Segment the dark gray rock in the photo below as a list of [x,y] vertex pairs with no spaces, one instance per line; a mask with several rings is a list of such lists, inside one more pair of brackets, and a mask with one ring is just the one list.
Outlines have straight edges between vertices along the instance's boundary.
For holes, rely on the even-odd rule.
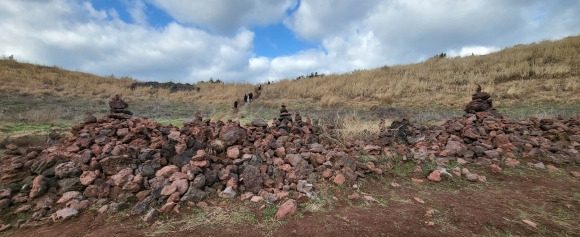
[[140,174],[144,177],[152,178],[155,177],[155,170],[151,164],[142,164],[137,168],[136,173]]
[[65,178],[73,177],[77,177],[81,175],[82,174],[82,170],[73,162],[65,162],[59,164],[55,166],[55,176],[62,179]]
[[204,187],[206,183],[206,179],[204,174],[198,174],[193,181],[192,185],[197,188],[200,189]]
[[180,201],[183,202],[191,201],[198,202],[204,200],[208,195],[207,193],[193,186],[190,186],[188,190],[183,196]]
[[258,193],[263,187],[263,180],[258,167],[252,165],[248,165],[244,170],[240,176],[241,179],[247,191],[253,192],[254,193]]
[[240,127],[228,127],[220,138],[221,140],[225,142],[227,146],[238,145],[242,145],[244,141],[245,141],[247,137],[246,130]]
[[45,156],[47,157],[43,157],[34,161],[31,167],[31,171],[36,174],[41,174],[46,170],[51,167],[52,167],[56,164],[57,160],[57,158],[53,156]]
[[116,213],[125,210],[129,208],[129,204],[127,203],[110,203],[109,206],[108,211],[111,213]]
[[213,170],[208,168],[209,169],[206,169],[204,174],[206,181],[206,186],[211,186],[218,180],[218,176],[217,172]]
[[58,183],[59,189],[57,193],[62,194],[69,191],[77,191],[82,192],[85,186],[81,183],[79,178],[78,177],[74,177],[72,178],[68,178],[59,180]]
[[127,168],[137,169],[136,159],[131,159],[120,156],[109,156],[99,161],[100,164],[103,171],[106,175],[112,175],[116,174],[121,170]]
[[144,199],[136,204],[135,205],[131,210],[130,213],[132,215],[140,215],[146,212],[149,207],[153,201],[153,197],[149,196]]
[[256,118],[252,120],[251,124],[252,126],[261,127],[267,127],[268,125],[266,121],[261,118]]

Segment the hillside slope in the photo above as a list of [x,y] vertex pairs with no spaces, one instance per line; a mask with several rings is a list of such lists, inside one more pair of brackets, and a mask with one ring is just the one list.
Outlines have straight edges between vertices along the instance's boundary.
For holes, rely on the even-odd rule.
[[[568,104],[580,101],[580,36],[575,36],[556,41],[547,41],[526,45],[517,45],[489,55],[448,58],[434,57],[418,64],[387,66],[370,70],[356,70],[351,73],[322,76],[297,80],[293,79],[284,79],[278,82],[263,86],[262,103],[277,105],[281,103],[296,104],[308,104],[312,107],[333,107],[370,108],[379,106],[418,107],[432,106],[454,108],[459,108],[469,101],[469,95],[479,83],[483,89],[492,94],[496,102],[502,105],[550,103]],[[18,62],[14,60],[4,59],[0,61],[0,90],[15,92],[25,95],[48,95],[68,98],[77,97],[105,101],[115,94],[121,94],[129,101],[156,101],[189,102],[206,105],[229,105],[236,99],[241,99],[243,95],[253,91],[258,86],[249,84],[197,83],[199,90],[171,93],[169,89],[129,88],[136,80],[127,77],[119,78],[112,76],[105,77],[79,72],[65,70],[55,66],[50,67]]]

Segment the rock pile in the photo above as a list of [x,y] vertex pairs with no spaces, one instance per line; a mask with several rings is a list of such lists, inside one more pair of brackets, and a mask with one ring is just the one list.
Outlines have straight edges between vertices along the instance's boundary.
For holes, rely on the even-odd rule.
[[[442,165],[452,160],[462,163],[474,163],[490,165],[498,165],[503,157],[511,158],[522,157],[558,164],[563,163],[580,163],[580,157],[578,150],[580,143],[580,117],[573,117],[567,120],[561,118],[557,120],[532,118],[522,121],[506,119],[493,108],[489,94],[481,91],[481,87],[477,87],[477,93],[473,95],[472,100],[466,107],[466,113],[463,117],[445,121],[435,125],[412,125],[406,120],[392,122],[391,126],[380,133],[376,144],[392,144],[396,153],[404,158],[411,158],[422,161],[433,160]],[[390,148],[386,148],[386,153],[391,154]]]
[[[143,215],[151,206],[161,206],[158,211],[165,212],[180,208],[178,203],[195,204],[213,196],[232,198],[238,196],[245,200],[260,198],[272,202],[288,198],[317,197],[313,186],[323,177],[332,181],[337,176],[351,182],[374,170],[374,164],[360,163],[342,148],[319,144],[322,127],[308,123],[299,126],[293,122],[289,112],[284,109],[271,127],[261,119],[255,119],[249,126],[241,127],[238,122],[204,121],[198,112],[194,121],[184,123],[183,127],[165,126],[144,118],[109,116],[98,118],[88,118],[82,123],[71,128],[71,135],[59,144],[43,149],[30,149],[24,152],[4,156],[1,160],[0,195],[0,210],[25,210],[33,213],[29,224],[67,218],[78,213],[67,208],[83,211],[92,205],[103,205],[102,212],[111,212],[128,209],[130,214]],[[113,114],[121,113],[122,102],[114,98],[111,104]],[[289,190],[296,190],[295,196],[289,197]]]
[[[381,154],[390,159],[412,160],[419,163],[431,160],[442,165],[449,162],[486,164],[501,172],[500,161],[515,161],[515,157],[538,160],[548,163],[580,163],[580,117],[565,119],[532,119],[520,121],[504,119],[491,109],[489,98],[480,94],[471,102],[489,105],[486,110],[472,109],[462,117],[432,125],[416,125],[407,120],[396,121],[387,129],[384,125],[378,139],[370,143],[356,140],[339,146],[327,141],[328,134],[316,123],[312,124],[308,118],[303,124],[299,114],[293,119],[284,105],[270,127],[263,119],[254,119],[249,125],[242,127],[239,122],[203,120],[200,112],[196,113],[194,121],[184,123],[182,127],[165,126],[145,118],[135,118],[125,113],[127,106],[118,96],[110,100],[111,114],[123,114],[128,116],[87,117],[84,122],[71,128],[71,135],[59,144],[44,149],[32,148],[25,150],[10,146],[6,155],[0,159],[0,210],[5,213],[30,212],[31,218],[21,226],[31,226],[76,215],[92,205],[102,205],[100,212],[113,212],[125,209],[132,215],[143,215],[149,220],[155,216],[155,212],[145,213],[152,207],[160,207],[154,210],[163,213],[173,211],[179,212],[180,204],[203,206],[205,198],[217,196],[228,198],[239,197],[243,200],[276,202],[286,200],[296,200],[304,196],[316,200],[315,183],[325,180],[341,185],[350,184],[369,173],[381,174],[390,166],[358,159],[362,153],[373,155]],[[434,182],[451,175],[444,169],[439,169],[428,178]],[[454,169],[453,174],[464,175],[471,180],[484,181],[485,177]]]

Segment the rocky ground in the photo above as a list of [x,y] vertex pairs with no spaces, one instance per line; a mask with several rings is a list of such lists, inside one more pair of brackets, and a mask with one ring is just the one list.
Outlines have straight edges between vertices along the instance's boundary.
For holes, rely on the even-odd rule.
[[9,144],[0,160],[0,208],[2,212],[1,233],[12,235],[107,235],[185,234],[202,233],[209,235],[268,235],[272,234],[325,235],[348,235],[359,233],[373,236],[387,233],[425,235],[432,233],[470,234],[494,234],[541,235],[554,233],[576,235],[580,234],[574,225],[580,205],[579,178],[580,117],[548,119],[509,120],[495,111],[486,92],[477,91],[464,116],[432,125],[414,124],[406,119],[395,121],[391,125],[379,124],[381,131],[374,141],[353,141],[343,144],[337,140],[334,129],[305,121],[297,113],[292,116],[283,105],[278,118],[270,125],[260,118],[245,126],[240,126],[239,122],[204,120],[199,114],[181,127],[165,126],[145,118],[135,118],[118,99],[110,103],[111,115],[99,118],[88,116],[83,123],[71,128],[71,136],[61,140],[56,134],[50,147],[19,147]]

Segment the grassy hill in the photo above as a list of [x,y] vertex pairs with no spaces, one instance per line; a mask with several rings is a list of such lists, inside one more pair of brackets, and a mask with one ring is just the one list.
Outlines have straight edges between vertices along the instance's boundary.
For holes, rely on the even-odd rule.
[[[195,90],[171,92],[169,88],[131,87],[137,80],[125,77],[101,76],[67,70],[54,66],[45,66],[19,62],[9,57],[0,61],[0,135],[7,134],[36,127],[44,131],[49,127],[62,127],[64,131],[71,124],[79,121],[88,113],[103,114],[108,111],[107,101],[115,94],[121,94],[130,105],[130,109],[138,116],[146,116],[167,123],[177,123],[191,117],[198,108],[208,117],[215,119],[236,119],[247,121],[256,116],[271,119],[276,115],[280,104],[285,103],[290,111],[301,111],[305,115],[336,123],[339,119],[355,122],[365,118],[374,124],[380,117],[396,117],[407,116],[423,122],[435,121],[459,115],[478,84],[491,94],[495,105],[503,113],[513,117],[534,116],[543,117],[580,114],[580,35],[556,41],[546,41],[525,45],[518,45],[487,55],[449,58],[436,56],[421,63],[389,66],[368,70],[356,70],[350,73],[288,79],[283,79],[269,85],[263,85],[260,97],[252,106],[242,106],[238,114],[230,110],[234,99],[242,100],[243,95],[256,90],[258,86],[246,83],[229,84],[204,82],[195,84]],[[368,124],[357,124],[359,128],[370,129]]]
[[[417,64],[388,66],[370,70],[356,70],[350,73],[329,75],[297,80],[293,79],[285,79],[264,87],[263,100],[276,105],[282,102],[292,103],[304,103],[320,107],[335,107],[368,108],[380,106],[413,107],[433,106],[459,108],[468,102],[470,93],[474,90],[476,84],[481,84],[486,92],[491,93],[497,103],[509,105],[515,104],[552,103],[573,103],[580,100],[580,35],[556,41],[547,41],[526,45],[517,45],[489,55],[448,58],[434,57]],[[198,83],[199,91],[169,93],[169,89],[152,90],[148,88],[139,88],[132,90],[128,87],[136,80],[129,78],[103,77],[85,73],[65,70],[55,66],[50,67],[18,62],[13,60],[4,59],[0,61],[0,90],[16,92],[22,95],[45,96],[49,95],[68,98],[79,97],[95,100],[106,100],[114,94],[121,94],[128,100],[140,101],[145,100],[180,102],[192,102],[205,105],[230,105],[235,98],[240,98],[246,93],[253,91],[255,85],[244,84]]]

